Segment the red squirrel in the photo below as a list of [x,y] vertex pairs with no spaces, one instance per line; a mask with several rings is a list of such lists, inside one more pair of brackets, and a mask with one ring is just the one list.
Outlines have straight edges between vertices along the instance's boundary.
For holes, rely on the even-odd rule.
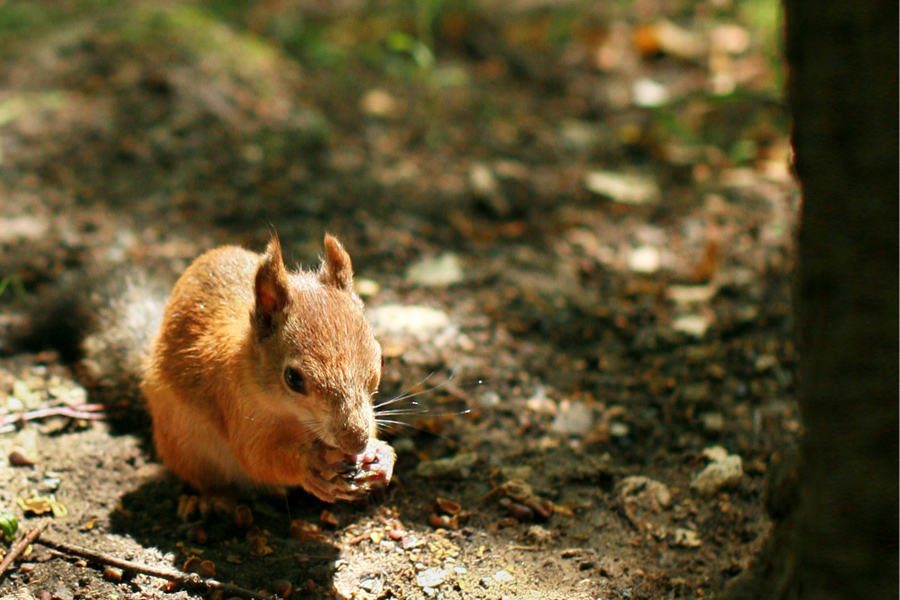
[[395,458],[392,448],[378,438],[372,401],[381,380],[382,352],[354,289],[351,258],[334,236],[325,235],[325,256],[318,271],[286,270],[278,237],[272,236],[263,255],[229,245],[199,256],[178,279],[162,313],[162,295],[142,277],[115,277],[113,290],[85,292],[85,286],[70,286],[49,311],[40,311],[32,332],[33,345],[70,336],[77,340],[81,376],[101,396],[121,398],[140,392],[150,412],[156,454],[168,468],[205,495],[227,495],[238,487],[300,487],[324,501],[353,500],[390,481]]
[[335,237],[325,235],[325,257],[318,272],[286,270],[278,237],[273,236],[263,255],[229,245],[207,252],[195,260],[179,278],[167,303],[160,330],[151,344],[140,387],[152,418],[154,444],[162,463],[199,490],[216,493],[236,485],[299,486],[326,502],[356,499],[375,485],[390,483],[394,459],[393,449],[376,437],[373,399],[381,379],[382,351],[363,312],[363,303],[353,289],[352,260]]

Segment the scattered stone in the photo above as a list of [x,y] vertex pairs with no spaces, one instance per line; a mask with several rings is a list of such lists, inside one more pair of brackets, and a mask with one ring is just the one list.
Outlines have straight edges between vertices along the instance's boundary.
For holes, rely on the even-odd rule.
[[406,273],[406,279],[412,283],[426,287],[444,287],[463,281],[463,271],[458,257],[454,254],[447,252],[435,258],[424,259],[410,266]]
[[383,584],[382,580],[371,575],[366,575],[360,578],[359,583],[360,588],[374,594],[380,594],[383,588]]
[[386,118],[392,118],[398,114],[399,107],[397,101],[387,91],[380,89],[373,89],[366,93],[362,98],[360,102],[360,108],[366,115],[375,117]]
[[48,222],[39,218],[31,216],[20,216],[18,217],[12,217],[0,218],[0,243],[12,244],[12,243],[25,240],[39,240],[46,236],[49,228]]
[[644,476],[631,476],[623,479],[615,486],[621,502],[628,504],[633,504],[642,510],[658,512],[671,505],[671,493],[666,485],[660,482]]
[[675,318],[672,322],[672,329],[677,332],[686,334],[698,339],[703,337],[709,329],[710,323],[707,317],[699,314],[687,314]]
[[778,361],[776,357],[772,355],[759,355],[754,362],[754,367],[757,372],[765,372],[778,366]]
[[635,106],[646,108],[660,107],[666,105],[670,100],[670,94],[665,86],[650,79],[643,78],[635,81],[632,87],[632,101]]
[[482,163],[474,163],[469,170],[469,183],[473,194],[478,198],[489,198],[499,193],[500,190],[499,185],[491,169],[486,165]]
[[555,402],[547,396],[547,391],[546,387],[542,385],[538,385],[535,389],[531,397],[526,400],[526,407],[536,413],[541,414],[554,415],[558,413],[558,408]]
[[498,407],[500,405],[501,401],[500,395],[494,390],[483,390],[477,397],[478,402],[481,407],[489,409]]
[[538,546],[542,546],[548,544],[552,539],[552,532],[548,530],[540,525],[531,525],[525,535],[528,540]]
[[675,545],[691,548],[701,546],[702,543],[696,531],[682,528],[676,528],[674,534],[674,541]]
[[407,306],[396,304],[386,304],[367,311],[368,315],[374,327],[383,331],[388,334],[400,335],[408,334],[431,335],[447,327],[451,322],[449,316],[443,311],[429,307],[416,305]]
[[630,253],[627,261],[629,269],[634,272],[648,274],[658,271],[662,263],[660,250],[656,246],[644,245],[633,249]]
[[747,51],[750,45],[751,37],[747,30],[735,24],[725,24],[714,27],[710,33],[710,39],[711,45],[715,50],[734,55],[742,54]]
[[700,415],[701,420],[704,431],[711,433],[720,433],[724,428],[724,416],[719,412],[705,412]]
[[74,593],[71,589],[64,585],[60,584],[55,589],[52,594],[52,600],[74,600]]
[[693,478],[690,485],[691,489],[704,496],[712,496],[721,490],[734,487],[739,483],[743,476],[742,462],[739,456],[732,454],[728,454],[724,448],[718,446],[704,450],[704,455],[711,459],[711,463]]
[[652,24],[652,32],[660,51],[673,57],[685,60],[695,60],[703,58],[707,51],[705,40],[698,34],[677,25],[671,21],[662,19]]
[[614,421],[609,424],[608,432],[611,437],[618,438],[622,438],[627,437],[630,433],[630,427],[625,423]]
[[634,205],[657,204],[661,197],[661,193],[654,179],[648,176],[643,176],[601,171],[592,171],[585,176],[585,187],[591,192],[620,203]]
[[500,570],[493,574],[493,578],[495,582],[502,583],[506,583],[511,582],[515,579],[512,574],[505,570]]
[[354,288],[358,295],[364,298],[370,298],[376,296],[380,291],[380,285],[375,280],[364,278],[354,278]]
[[710,302],[718,291],[715,286],[707,284],[708,285],[673,285],[668,287],[666,291],[666,297],[676,304],[704,304]]
[[424,478],[448,478],[461,479],[467,477],[475,465],[480,459],[479,455],[475,453],[462,453],[452,457],[434,460],[423,460],[417,465],[416,472],[417,475]]
[[442,584],[450,573],[450,572],[442,568],[437,567],[433,567],[417,573],[416,580],[418,587],[429,587],[434,588]]
[[593,427],[594,422],[593,411],[582,402],[572,401],[565,401],[560,404],[559,410],[551,426],[554,431],[567,435],[572,435],[579,436],[587,434]]

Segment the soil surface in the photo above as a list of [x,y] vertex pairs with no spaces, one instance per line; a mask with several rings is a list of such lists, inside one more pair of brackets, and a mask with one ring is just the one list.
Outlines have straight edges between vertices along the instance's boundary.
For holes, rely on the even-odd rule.
[[[141,269],[166,282],[202,251],[228,242],[261,250],[276,229],[290,264],[317,265],[324,231],[335,233],[352,255],[357,280],[386,357],[379,401],[408,396],[388,406],[383,435],[399,454],[392,485],[363,502],[327,505],[296,489],[284,497],[245,493],[247,513],[182,520],[176,514],[188,491],[156,462],[139,408],[103,412],[60,351],[21,352],[5,341],[0,367],[0,510],[20,519],[18,538],[57,508],[44,537],[156,568],[199,570],[252,592],[298,598],[534,598],[708,598],[746,567],[769,529],[762,505],[766,476],[797,436],[790,292],[798,193],[789,173],[789,147],[776,76],[753,24],[727,2],[644,2],[590,11],[564,4],[448,9],[433,16],[426,36],[414,17],[391,5],[371,13],[354,3],[278,3],[111,5],[106,12],[86,14],[49,3],[44,13],[0,5],[0,24],[10,32],[0,47],[0,304],[5,338],[61,279],[105,265]],[[131,569],[120,570],[36,543],[0,576],[0,596],[43,599],[232,597],[234,590],[206,592]]]

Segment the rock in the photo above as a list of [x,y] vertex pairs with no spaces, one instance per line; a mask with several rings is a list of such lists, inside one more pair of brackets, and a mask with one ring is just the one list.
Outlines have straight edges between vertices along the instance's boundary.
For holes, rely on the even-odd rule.
[[666,297],[676,304],[705,304],[712,300],[717,292],[716,286],[708,285],[673,285],[668,287],[666,291]]
[[635,205],[655,204],[659,202],[661,195],[660,191],[654,179],[644,176],[602,171],[592,171],[586,175],[584,185],[591,192],[608,198],[619,203]]
[[754,367],[757,372],[765,372],[778,366],[778,361],[776,357],[772,355],[759,355],[754,362]]
[[674,543],[679,546],[691,548],[695,547],[699,547],[702,543],[696,531],[682,528],[676,528],[674,532]]
[[704,455],[711,459],[711,463],[693,478],[690,485],[691,489],[704,496],[711,496],[724,489],[733,488],[739,483],[743,476],[742,462],[739,456],[727,453],[725,449],[717,446],[704,451]]
[[438,586],[443,583],[446,578],[450,573],[446,570],[438,567],[433,567],[420,572],[416,576],[416,583],[421,587],[429,587],[433,588]]
[[380,285],[374,280],[366,278],[354,278],[354,288],[358,295],[364,298],[369,298],[378,294],[381,289]]
[[702,338],[706,333],[710,325],[709,320],[701,314],[686,314],[673,319],[671,327],[675,331],[697,338]]
[[426,287],[443,287],[458,283],[463,280],[463,271],[458,257],[451,253],[445,253],[436,258],[425,259],[410,266],[406,273],[406,278],[411,282]]
[[710,33],[710,38],[711,46],[717,51],[723,52],[734,55],[742,54],[749,49],[751,41],[750,33],[745,29],[735,24],[726,24],[714,27]]
[[560,404],[559,410],[551,426],[554,431],[568,435],[585,435],[593,428],[594,420],[592,411],[583,402],[575,402],[565,401]]
[[707,51],[705,40],[698,34],[681,27],[669,20],[662,19],[652,24],[652,31],[660,51],[677,58],[687,60],[695,60],[703,58]]
[[530,526],[525,535],[528,540],[539,546],[545,545],[552,540],[553,536],[551,531],[539,525]]
[[362,98],[360,102],[360,108],[366,115],[375,117],[386,118],[391,118],[397,115],[399,107],[397,101],[387,91],[380,89],[373,89],[366,93]]
[[6,217],[0,218],[0,242],[10,244],[20,241],[27,240],[29,241],[42,239],[46,236],[50,226],[48,222],[39,218],[31,216],[20,216],[16,217]]
[[512,582],[514,579],[513,575],[508,572],[509,571],[501,570],[493,574],[493,578],[495,582],[501,583],[505,583]]
[[467,477],[474,466],[480,459],[479,455],[475,453],[462,453],[452,457],[445,458],[430,461],[426,460],[421,461],[417,466],[416,471],[417,475],[424,478],[446,478],[461,479]]
[[469,183],[473,194],[479,198],[488,198],[500,192],[499,185],[493,173],[489,167],[482,163],[474,163],[469,170]]
[[371,575],[365,575],[359,579],[359,587],[368,592],[376,595],[381,593],[383,588],[383,583],[381,579]]
[[646,108],[652,108],[666,105],[670,100],[670,94],[665,86],[650,79],[643,78],[635,81],[632,87],[632,101],[635,106]]
[[630,428],[628,424],[622,422],[614,421],[609,424],[608,431],[609,435],[614,438],[622,438],[627,437],[630,433]]
[[650,274],[656,272],[660,268],[662,260],[660,250],[654,246],[644,245],[636,248],[631,251],[628,257],[628,266],[631,271],[638,273]]
[[52,594],[52,600],[74,600],[74,594],[73,590],[62,584],[59,584],[55,589]]
[[407,306],[396,304],[387,304],[368,310],[368,316],[374,327],[388,334],[400,335],[409,334],[416,334],[424,336],[429,336],[440,331],[450,324],[450,319],[448,315],[440,310],[425,306],[415,305]]
[[703,428],[707,433],[720,433],[724,428],[724,416],[719,412],[705,412],[700,415]]
[[641,510],[658,512],[670,505],[672,500],[671,493],[666,485],[660,482],[644,476],[633,476],[622,479],[615,487],[621,502],[635,506]]

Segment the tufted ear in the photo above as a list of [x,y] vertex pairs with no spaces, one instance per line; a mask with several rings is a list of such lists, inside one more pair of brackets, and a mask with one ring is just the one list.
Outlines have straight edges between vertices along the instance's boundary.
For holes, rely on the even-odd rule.
[[257,270],[255,281],[255,321],[258,336],[264,337],[270,333],[280,320],[282,314],[290,302],[288,273],[284,265],[280,243],[277,236],[273,234]]
[[324,239],[325,251],[325,256],[319,272],[319,278],[324,284],[334,286],[343,291],[352,292],[353,288],[353,271],[350,257],[337,239],[330,234],[326,234]]

